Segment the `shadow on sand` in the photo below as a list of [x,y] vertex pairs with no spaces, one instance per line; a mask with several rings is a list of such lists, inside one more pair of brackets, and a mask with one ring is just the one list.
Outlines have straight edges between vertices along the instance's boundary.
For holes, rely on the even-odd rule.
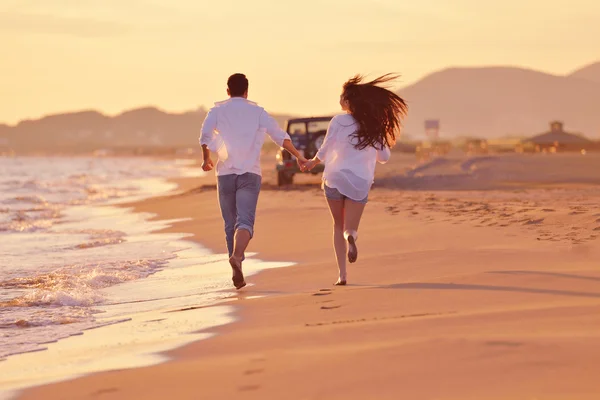
[[386,289],[409,289],[432,290],[451,290],[474,291],[485,291],[508,292],[518,293],[539,294],[563,296],[593,298],[600,298],[600,293],[569,291],[545,289],[525,288],[521,287],[507,286],[481,285],[471,284],[436,283],[420,283],[405,283],[379,286],[379,288]]

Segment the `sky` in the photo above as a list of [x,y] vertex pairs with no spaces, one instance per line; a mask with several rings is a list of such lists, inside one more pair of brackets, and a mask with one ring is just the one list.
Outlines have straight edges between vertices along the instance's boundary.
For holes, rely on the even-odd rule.
[[320,0],[0,0],[0,123],[14,124],[20,120],[68,111],[95,109],[111,115],[142,106],[156,106],[167,111],[176,112],[211,106],[214,102],[225,98],[226,79],[231,73],[244,72],[250,80],[250,98],[274,113],[313,115],[335,111],[343,82],[357,72],[371,76],[391,72],[402,74],[398,87],[410,84],[437,70],[452,66],[509,65],[536,69],[555,74],[565,74],[600,59],[600,1],[592,0]]

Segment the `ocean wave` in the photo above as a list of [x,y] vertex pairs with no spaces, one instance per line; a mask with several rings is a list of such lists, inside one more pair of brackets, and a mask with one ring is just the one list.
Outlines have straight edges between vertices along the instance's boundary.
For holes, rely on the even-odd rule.
[[0,314],[0,329],[15,328],[26,328],[56,325],[65,325],[86,322],[92,322],[91,318],[95,313],[88,309],[83,307],[71,306],[66,306],[61,309],[53,310],[39,310],[34,313],[30,313],[24,312],[18,307],[7,308],[3,314]]
[[84,234],[89,235],[89,241],[75,245],[74,248],[79,249],[86,249],[110,245],[120,244],[126,242],[126,235],[124,232],[111,230],[107,230],[87,229],[88,230],[66,231],[64,233]]
[[[96,319],[96,314],[101,313],[98,307],[107,301],[100,290],[125,282],[146,277],[155,273],[166,265],[174,255],[163,259],[152,259],[105,263],[101,265],[74,265],[61,268],[49,273],[10,279],[0,282],[0,290],[20,294],[9,300],[0,302],[0,358],[32,351],[43,350],[45,343],[54,342],[106,324]],[[112,232],[114,236],[119,232]]]
[[60,207],[47,206],[45,207],[38,207],[21,210],[13,210],[9,213],[9,217],[3,221],[0,222],[0,232],[32,232],[49,229],[61,216]]
[[47,230],[52,227],[54,220],[32,220],[14,221],[0,223],[0,232],[34,232],[42,230]]
[[104,263],[100,265],[75,265],[61,268],[49,273],[32,276],[14,278],[0,282],[0,288],[9,289],[28,289],[32,290],[26,294],[0,304],[0,307],[6,306],[11,307],[25,307],[51,305],[56,306],[75,306],[88,307],[102,302],[103,298],[97,291],[101,289],[125,282],[146,277],[154,273],[164,266],[169,260],[140,260],[120,262]]
[[[183,168],[152,159],[107,159],[30,157],[26,158],[0,159],[0,231],[4,239],[0,255],[0,360],[9,355],[44,349],[46,343],[59,340],[105,324],[99,312],[114,299],[109,298],[114,291],[104,289],[130,281],[145,278],[164,268],[169,259],[176,257],[172,252],[173,246],[164,242],[166,247],[131,236],[128,223],[121,221],[124,232],[114,229],[110,217],[106,218],[103,212],[86,214],[95,207],[84,207],[74,212],[78,205],[109,204],[122,198],[147,196],[173,189],[168,185],[161,186],[161,177],[181,176]],[[131,230],[134,236],[145,230],[136,228]]]
[[11,199],[6,200],[5,203],[11,204],[12,203],[21,203],[40,204],[47,205],[48,201],[43,196],[37,195],[26,195],[22,196],[18,196],[14,197]]

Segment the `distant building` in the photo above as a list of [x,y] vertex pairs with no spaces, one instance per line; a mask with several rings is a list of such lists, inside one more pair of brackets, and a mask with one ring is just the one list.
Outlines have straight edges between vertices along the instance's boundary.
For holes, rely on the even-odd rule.
[[526,140],[524,140],[524,144],[527,145],[534,146],[537,151],[549,151],[553,152],[562,150],[563,151],[579,151],[583,150],[587,147],[593,146],[594,143],[590,140],[579,134],[566,132],[564,129],[563,123],[559,121],[554,121],[550,123],[550,131],[537,135]]

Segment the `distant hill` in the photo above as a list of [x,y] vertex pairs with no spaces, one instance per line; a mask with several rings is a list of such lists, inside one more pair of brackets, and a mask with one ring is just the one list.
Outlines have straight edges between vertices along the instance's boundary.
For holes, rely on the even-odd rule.
[[[567,76],[558,76],[531,70],[513,67],[453,68],[436,72],[398,91],[409,102],[409,112],[404,131],[407,137],[420,138],[424,137],[424,120],[440,118],[441,138],[471,137],[494,138],[511,136],[530,137],[546,131],[550,121],[559,120],[564,122],[566,131],[582,134],[593,139],[600,139],[600,62],[578,70]],[[153,107],[146,107],[124,112],[116,116],[108,116],[95,111],[84,111],[53,115],[34,120],[26,120],[12,127],[0,124],[0,147],[7,141],[16,150],[92,150],[99,147],[124,147],[147,146],[192,147],[197,145],[200,128],[206,113],[204,109],[181,113],[169,113]],[[289,115],[275,115],[282,128]]]
[[572,77],[589,80],[600,84],[600,62],[598,62],[582,68],[577,70],[569,75]]
[[0,124],[0,150],[4,147],[8,147],[8,136],[10,131],[10,127],[6,125],[2,124]]
[[[14,127],[0,126],[0,137],[8,138],[11,147],[17,150],[91,150],[103,147],[115,148],[144,146],[191,147],[197,146],[201,126],[206,114],[204,109],[182,113],[168,113],[153,107],[147,107],[127,111],[113,117],[102,114],[96,111],[83,111],[46,116],[40,119],[22,121]],[[281,115],[273,115],[282,127],[289,116]]]
[[[530,136],[546,131],[549,122],[553,120],[563,120],[568,131],[580,132],[589,137],[596,138],[600,137],[600,82],[585,80],[575,76],[557,76],[536,71],[512,67],[487,67],[483,68],[451,68],[431,74],[414,84],[398,91],[409,102],[409,116],[405,123],[405,132],[410,135],[423,137],[424,133],[424,119],[440,119],[441,137],[473,136],[487,138],[495,138],[509,135]],[[589,67],[576,75],[589,74],[594,68]]]

